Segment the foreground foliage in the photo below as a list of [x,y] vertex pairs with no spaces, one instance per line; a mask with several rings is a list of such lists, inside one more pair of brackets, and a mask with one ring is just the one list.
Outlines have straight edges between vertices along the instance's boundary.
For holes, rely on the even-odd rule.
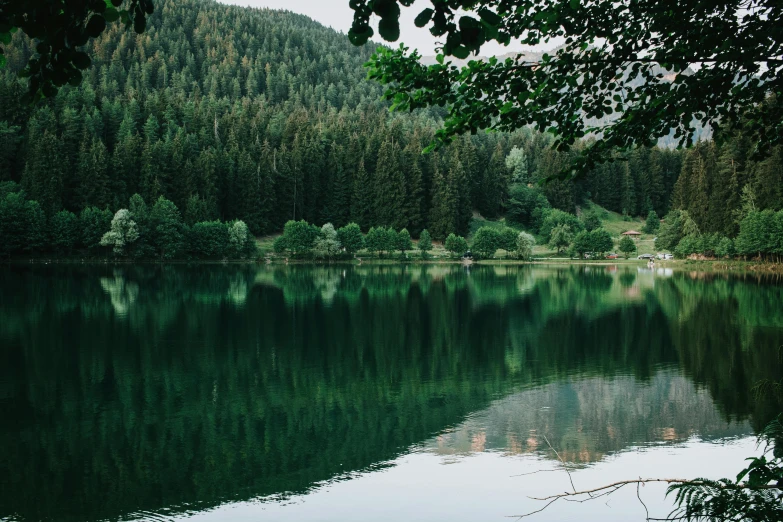
[[[399,49],[380,48],[369,64],[369,76],[389,86],[385,96],[393,101],[395,109],[407,111],[429,106],[445,106],[448,112],[444,126],[437,134],[437,143],[450,142],[455,135],[487,128],[507,131],[529,126],[557,135],[556,148],[563,151],[590,133],[600,137],[561,172],[578,174],[613,155],[616,150],[650,144],[672,132],[680,145],[692,145],[698,132],[696,125],[727,128],[750,121],[749,132],[763,151],[783,142],[783,107],[763,104],[770,93],[780,93],[783,84],[780,25],[783,9],[777,0],[663,1],[617,2],[606,0],[535,0],[521,3],[507,0],[434,0],[416,16],[415,25],[428,29],[443,42],[435,65],[421,65],[418,54],[401,45]],[[354,20],[349,36],[355,44],[363,44],[374,34],[369,21],[372,13],[380,17],[379,34],[389,42],[399,38],[400,6],[412,6],[413,0],[353,0]],[[470,60],[462,69],[444,60],[445,56],[466,59],[491,41],[506,45],[512,42],[535,47],[559,40],[565,42],[554,51],[535,56],[520,52],[506,59]]]

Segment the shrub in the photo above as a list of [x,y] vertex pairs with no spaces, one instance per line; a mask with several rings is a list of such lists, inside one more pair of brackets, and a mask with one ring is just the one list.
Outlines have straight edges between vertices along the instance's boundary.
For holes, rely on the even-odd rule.
[[455,256],[459,256],[463,254],[467,251],[468,247],[467,241],[463,237],[455,235],[453,232],[447,238],[444,245],[447,251],[448,251]]
[[277,253],[289,252],[294,256],[302,257],[311,255],[314,242],[319,235],[321,230],[303,220],[297,221],[289,220],[284,227],[283,235],[275,241],[274,248]]
[[499,248],[505,250],[509,253],[515,252],[518,233],[517,231],[513,229],[508,227],[504,227],[499,233]]
[[589,211],[584,214],[583,219],[584,226],[587,231],[591,231],[597,229],[601,227],[601,220],[595,212]]
[[549,243],[549,247],[554,249],[559,253],[564,252],[570,244],[573,237],[570,226],[567,224],[563,223],[556,226],[551,230]]
[[66,255],[71,253],[78,243],[79,235],[79,219],[74,213],[63,210],[52,216],[50,229],[51,233],[51,243],[57,253]]
[[111,246],[115,255],[124,255],[126,252],[126,247],[132,244],[139,238],[139,234],[137,226],[128,209],[119,209],[111,222],[111,229],[103,235],[100,244],[103,246]]
[[410,234],[406,228],[403,228],[396,236],[396,249],[400,251],[401,255],[405,253],[405,251],[412,250],[413,248],[412,240]]
[[495,228],[485,227],[479,228],[474,236],[471,249],[482,258],[489,258],[493,257],[500,244],[500,235]]
[[364,237],[358,224],[354,223],[350,223],[347,225],[340,228],[337,232],[339,241],[345,249],[348,254],[353,254],[364,248]]
[[228,225],[220,221],[205,221],[195,223],[189,232],[189,252],[192,257],[198,259],[219,259],[227,257],[229,249],[229,234]]
[[650,234],[652,234],[658,231],[660,227],[660,220],[657,214],[653,209],[648,214],[644,227],[642,229],[643,232]]
[[625,258],[628,259],[629,256],[636,251],[637,247],[634,240],[628,236],[624,236],[620,239],[618,247],[621,253],[623,253]]
[[547,243],[549,243],[551,239],[551,234],[554,228],[560,225],[567,225],[571,233],[577,233],[584,229],[584,225],[575,215],[556,209],[550,209],[545,213],[540,230],[540,234]]
[[331,223],[326,223],[321,228],[319,237],[314,241],[313,252],[316,257],[330,259],[340,254],[342,250],[342,246],[338,239],[338,234],[334,227]]
[[535,245],[535,237],[526,232],[520,232],[517,236],[515,253],[518,259],[529,260],[532,258],[533,248]]
[[418,244],[418,248],[420,251],[423,258],[427,256],[429,251],[432,249],[432,242],[431,237],[426,228],[421,232]]
[[506,217],[510,222],[519,224],[529,228],[533,228],[537,230],[541,224],[542,214],[551,208],[550,204],[539,188],[533,188],[522,185],[517,185],[512,188],[509,195],[509,199],[507,203]]
[[592,251],[598,254],[602,254],[610,251],[614,248],[614,243],[610,233],[601,227],[590,232],[590,242]]

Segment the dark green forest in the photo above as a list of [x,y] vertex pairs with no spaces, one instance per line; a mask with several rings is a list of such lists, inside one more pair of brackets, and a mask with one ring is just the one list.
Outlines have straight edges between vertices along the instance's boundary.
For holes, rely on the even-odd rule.
[[[33,44],[18,32],[5,50],[9,65],[0,72],[0,180],[19,184],[6,186],[3,198],[22,189],[27,199],[39,205],[26,217],[44,227],[26,247],[5,255],[44,250],[52,243],[52,219],[63,209],[77,216],[85,211],[115,213],[137,193],[150,208],[163,196],[174,205],[188,226],[203,222],[242,220],[254,236],[280,232],[287,221],[303,219],[318,225],[331,221],[337,228],[356,221],[364,231],[375,225],[409,230],[414,239],[425,228],[439,241],[451,234],[467,235],[474,211],[489,219],[508,215],[526,229],[535,224],[518,209],[529,196],[524,189],[560,172],[574,153],[550,150],[551,137],[525,129],[512,134],[484,133],[462,137],[448,147],[422,155],[442,121],[438,108],[404,115],[389,114],[380,85],[366,80],[363,66],[376,46],[353,47],[343,35],[295,13],[221,5],[209,0],[159,1],[144,34],[137,35],[116,24],[87,46],[93,62],[79,87],[63,87],[57,96],[33,107],[20,103],[27,84],[16,76],[34,50]],[[750,160],[753,144],[738,135],[719,147],[708,141],[686,152],[663,148],[639,149],[571,180],[552,181],[538,188],[551,207],[573,213],[588,199],[608,209],[633,216],[666,215],[672,207],[688,211],[703,233],[716,232],[731,237],[738,233],[742,189],[753,192],[758,209],[783,209],[783,175],[778,148],[766,161]]]

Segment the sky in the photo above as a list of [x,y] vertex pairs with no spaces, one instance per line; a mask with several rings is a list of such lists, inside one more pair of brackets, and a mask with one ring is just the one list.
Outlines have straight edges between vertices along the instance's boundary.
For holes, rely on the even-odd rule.
[[[346,33],[350,28],[353,17],[353,12],[349,7],[349,0],[217,0],[222,3],[254,7],[265,7],[273,9],[283,9],[306,15],[322,24]],[[419,0],[409,8],[402,8],[401,23],[401,36],[397,43],[388,45],[398,45],[401,41],[412,49],[418,49],[423,56],[434,55],[437,39],[431,35],[426,28],[422,29],[416,28],[414,24],[414,19],[421,10],[429,5],[428,1]],[[482,49],[481,55],[501,54],[522,48],[518,46],[504,47],[497,44],[487,44]],[[373,38],[374,41],[380,42],[376,27],[376,34]]]

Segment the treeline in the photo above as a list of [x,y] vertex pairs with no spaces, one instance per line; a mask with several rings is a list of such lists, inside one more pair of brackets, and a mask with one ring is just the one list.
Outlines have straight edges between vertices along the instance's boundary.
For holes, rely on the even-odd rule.
[[183,218],[175,204],[161,195],[150,209],[142,197],[136,194],[131,197],[128,206],[117,211],[114,215],[108,210],[91,206],[83,209],[78,215],[65,209],[47,217],[38,201],[27,199],[25,193],[14,182],[0,182],[0,250],[0,258],[38,257],[52,255],[60,257],[103,258],[110,256],[131,259],[244,259],[254,257],[257,248],[255,239],[244,222],[202,221],[203,211],[190,204]]
[[489,219],[505,216],[530,230],[539,230],[544,210],[550,207],[575,214],[588,199],[617,213],[645,216],[652,209],[661,217],[672,208],[688,210],[703,231],[735,237],[740,227],[730,213],[739,206],[737,194],[747,185],[757,193],[759,208],[781,209],[780,151],[765,163],[748,161],[750,146],[740,135],[720,148],[703,142],[685,158],[680,150],[639,148],[576,179],[550,182],[532,193],[530,187],[559,172],[585,143],[577,143],[573,152],[551,151],[549,136],[524,129],[514,134],[486,133],[461,137],[447,148],[422,156],[441,120],[439,109],[392,116],[380,99],[381,87],[365,80],[363,65],[374,49],[353,47],[343,35],[294,13],[223,5],[210,0],[161,0],[143,36],[114,25],[87,47],[93,62],[80,86],[63,88],[55,98],[33,108],[19,102],[27,86],[15,76],[35,48],[18,33],[6,48],[8,67],[0,71],[0,181],[17,181],[49,220],[62,209],[77,214],[90,207],[115,211],[124,207],[134,193],[152,204],[162,196],[183,210],[193,203],[204,210],[204,220],[244,221],[253,235],[280,233],[288,220],[335,224],[338,229],[353,221],[366,233],[373,227],[407,228],[415,239],[426,228],[435,240],[444,240],[452,233],[466,237],[474,211]]
[[719,232],[711,232],[702,233],[696,222],[687,210],[675,210],[668,214],[661,226],[655,243],[657,248],[671,250],[679,257],[686,257],[697,254],[707,257],[724,258],[738,256],[770,260],[780,262],[783,257],[783,210],[775,211],[768,209],[761,211],[747,208],[739,222],[739,234],[733,239]]
[[[378,85],[365,81],[363,67],[373,48],[355,48],[341,34],[293,13],[225,6],[208,0],[163,1],[151,18],[146,34],[136,35],[114,25],[88,47],[93,63],[79,87],[66,87],[52,100],[32,108],[18,102],[27,87],[14,76],[34,48],[17,33],[6,51],[10,66],[0,73],[0,180],[17,181],[49,218],[62,209],[77,213],[88,207],[119,209],[137,192],[149,203],[163,196],[182,210],[196,197],[211,220],[243,220],[254,235],[279,232],[289,219],[342,226],[355,221],[365,232],[375,225],[408,229],[415,238],[426,228],[440,241],[451,233],[466,236],[473,210],[490,219],[503,215],[509,206],[509,186],[532,184],[559,172],[569,155],[549,150],[549,137],[525,130],[515,134],[482,134],[465,137],[436,154],[420,155],[441,121],[436,110],[401,117],[389,115]],[[634,214],[651,206],[662,214],[668,211],[669,194],[679,171],[679,153],[654,149],[637,152],[638,158],[622,165],[624,183],[616,183],[612,165],[576,183],[561,181],[548,184],[541,191],[553,207],[572,212],[589,197],[610,209]]]

